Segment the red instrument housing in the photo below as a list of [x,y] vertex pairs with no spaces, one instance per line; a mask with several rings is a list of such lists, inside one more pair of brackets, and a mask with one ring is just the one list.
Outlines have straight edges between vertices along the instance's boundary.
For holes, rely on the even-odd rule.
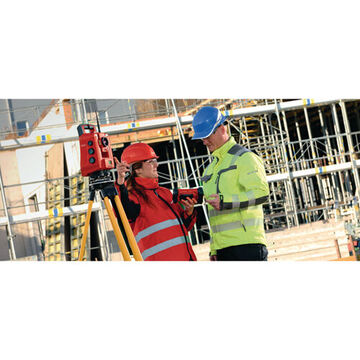
[[181,200],[189,198],[193,198],[198,202],[196,203],[201,204],[203,201],[203,189],[204,188],[200,187],[199,188],[185,189],[179,189],[177,188],[173,189],[173,202],[175,203]]
[[80,149],[81,171],[82,176],[87,176],[95,172],[102,170],[109,170],[114,168],[114,161],[112,151],[108,137],[108,134],[97,132],[94,125],[84,124],[83,125],[79,125],[77,129],[79,134]]

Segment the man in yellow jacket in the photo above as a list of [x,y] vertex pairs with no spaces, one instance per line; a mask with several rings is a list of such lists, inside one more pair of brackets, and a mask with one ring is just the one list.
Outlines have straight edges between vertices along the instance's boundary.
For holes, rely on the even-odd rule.
[[194,135],[192,139],[202,139],[203,143],[212,154],[213,160],[205,170],[201,179],[208,208],[211,229],[210,234],[210,260],[267,260],[268,251],[266,247],[262,204],[268,200],[269,189],[262,160],[256,154],[236,143],[233,137],[229,136],[224,125],[226,118],[216,107],[203,107],[198,111],[193,120]]

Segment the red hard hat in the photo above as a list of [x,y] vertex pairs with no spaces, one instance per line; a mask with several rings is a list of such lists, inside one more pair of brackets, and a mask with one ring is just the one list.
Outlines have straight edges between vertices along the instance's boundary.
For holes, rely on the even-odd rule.
[[158,157],[155,152],[150,146],[145,143],[135,143],[125,148],[121,156],[121,162],[125,162],[130,165],[139,162],[155,158],[159,158]]

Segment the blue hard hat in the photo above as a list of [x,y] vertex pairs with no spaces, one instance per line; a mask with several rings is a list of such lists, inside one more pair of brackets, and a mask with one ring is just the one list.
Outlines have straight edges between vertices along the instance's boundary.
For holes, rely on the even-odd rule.
[[211,135],[217,127],[224,123],[227,117],[222,114],[218,108],[206,106],[208,107],[203,107],[198,111],[194,117],[192,124],[194,131],[194,135],[191,139],[202,139],[207,137]]

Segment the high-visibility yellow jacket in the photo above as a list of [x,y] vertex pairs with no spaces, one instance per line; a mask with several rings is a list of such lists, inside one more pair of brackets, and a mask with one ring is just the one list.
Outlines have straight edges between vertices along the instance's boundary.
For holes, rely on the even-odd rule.
[[232,246],[253,243],[258,243],[265,244],[265,236],[263,220],[263,213],[262,204],[267,201],[269,193],[269,189],[263,164],[261,158],[247,149],[236,143],[232,136],[226,143],[212,153],[213,159],[212,163],[206,168],[201,179],[205,197],[214,194],[219,194],[220,198],[220,210],[215,210],[212,206],[208,204],[209,217],[211,228],[210,236],[211,236],[210,246],[211,254],[216,254],[216,250]]

